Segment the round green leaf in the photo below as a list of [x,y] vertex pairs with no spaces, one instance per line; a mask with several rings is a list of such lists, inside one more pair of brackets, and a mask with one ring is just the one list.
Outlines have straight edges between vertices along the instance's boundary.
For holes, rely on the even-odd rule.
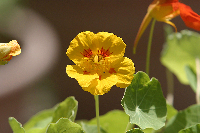
[[171,118],[168,122],[166,126],[165,133],[177,133],[182,129],[187,128],[189,127],[197,124],[200,123],[200,105],[193,105],[182,111],[179,111],[177,115],[175,115],[172,119]]
[[192,58],[200,58],[200,44],[199,46],[200,38],[200,34],[196,32],[187,30],[182,30],[180,33],[176,33],[176,36],[179,38],[177,38],[179,42],[178,45],[180,45],[180,48],[184,51],[188,53],[190,55],[194,57]]
[[81,126],[73,122],[66,118],[61,118],[55,123],[51,123],[48,128],[46,133],[84,133],[82,129],[81,130]]
[[195,65],[195,59],[196,57],[200,57],[200,44],[199,46],[200,39],[200,35],[195,32],[190,31],[186,30],[184,30],[179,33],[175,33],[168,35],[167,40],[167,41],[161,55],[161,63],[165,66],[172,72],[176,75],[180,82],[184,84],[189,84],[189,82],[186,76],[185,67],[186,66],[190,66],[192,70],[196,70]]
[[138,72],[138,73],[134,75],[134,78],[130,86],[128,86],[126,90],[123,98],[121,102],[123,107],[125,111],[130,117],[130,121],[132,124],[136,124],[143,129],[148,128],[152,128],[156,130],[159,129],[165,125],[167,110],[166,105],[166,101],[163,95],[161,87],[159,82],[157,79],[153,78],[150,80],[147,74],[143,72]]

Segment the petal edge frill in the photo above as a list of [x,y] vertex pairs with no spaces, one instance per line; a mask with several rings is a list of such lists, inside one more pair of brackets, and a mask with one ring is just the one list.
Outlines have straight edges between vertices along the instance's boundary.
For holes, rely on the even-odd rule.
[[121,62],[118,64],[120,65],[116,65],[116,71],[117,69],[116,73],[117,71],[116,75],[118,79],[117,81],[118,81],[116,85],[117,87],[124,88],[128,87],[131,83],[133,78],[134,78],[133,74],[135,73],[135,69],[134,64],[131,59],[127,58],[128,57],[123,57]]
[[86,87],[83,87],[83,90],[87,91],[94,95],[102,95],[108,92],[109,90],[110,92],[111,87],[115,85],[117,83],[117,79],[116,75],[111,75],[101,80],[97,79],[96,79],[92,81],[90,86]]

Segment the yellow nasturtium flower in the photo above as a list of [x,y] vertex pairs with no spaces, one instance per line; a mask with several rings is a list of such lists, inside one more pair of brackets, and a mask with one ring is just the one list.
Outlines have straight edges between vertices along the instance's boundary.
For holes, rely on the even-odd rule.
[[76,79],[84,91],[87,91],[94,95],[102,95],[106,93],[110,90],[113,85],[115,85],[121,88],[124,88],[131,84],[135,70],[134,64],[130,58],[124,57],[125,49],[126,45],[121,38],[111,33],[105,32],[100,32],[96,34],[87,30],[86,32],[82,32],[77,35],[71,42],[69,47],[66,53],[71,60],[76,64],[74,65],[67,65],[66,69],[66,73],[67,73],[69,77]]
[[4,65],[8,63],[8,60],[9,62],[12,58],[12,56],[16,56],[20,54],[21,53],[21,49],[20,46],[16,40],[13,40],[8,43],[0,43],[0,65]]

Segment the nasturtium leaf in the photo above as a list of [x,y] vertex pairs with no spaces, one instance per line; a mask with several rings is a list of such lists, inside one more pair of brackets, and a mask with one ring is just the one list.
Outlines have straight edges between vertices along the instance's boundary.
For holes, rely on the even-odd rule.
[[[90,125],[82,122],[81,124],[82,128],[84,131],[84,133],[98,133],[97,126],[98,125]],[[100,132],[103,133],[107,133],[105,130],[100,127]]]
[[74,121],[74,118],[75,120],[78,104],[74,97],[68,97],[62,102],[58,104],[54,107],[50,109],[42,111],[33,116],[24,126],[26,133],[46,133],[46,130],[49,124],[57,122],[56,120],[58,120],[63,117],[65,118],[69,118],[70,120]]
[[178,133],[200,133],[200,124],[197,124],[195,125],[185,129],[180,130]]
[[150,80],[147,74],[143,72],[139,72],[134,75],[134,78],[131,84],[126,88],[124,96],[121,102],[122,105],[125,111],[130,117],[130,122],[133,124],[137,124],[141,129],[150,128],[157,130],[164,126],[165,125],[166,117],[167,112],[166,101],[163,95],[160,83],[157,79],[153,78]]
[[138,129],[134,128],[136,129],[132,129],[126,132],[127,133],[144,133],[142,130]]
[[185,65],[185,70],[187,78],[189,82],[189,84],[195,93],[196,91],[197,85],[197,81],[196,74],[192,69],[191,67],[187,65],[186,67]]
[[9,123],[11,127],[13,132],[16,133],[25,133],[24,127],[23,129],[21,122],[20,124],[15,118],[11,117],[9,117]]
[[48,129],[44,128],[33,128],[25,132],[28,133],[46,133],[46,130]]
[[171,105],[167,104],[167,120],[169,120],[179,112]]
[[64,101],[60,103],[59,104],[56,108],[53,115],[53,119],[52,121],[53,123],[57,122],[60,118],[65,117],[63,118],[68,118],[72,121],[76,120],[75,119],[78,107],[78,101],[76,100],[75,99],[72,95],[71,97],[69,97]]
[[32,128],[45,128],[52,120],[52,116],[54,111],[53,107],[52,109],[42,111],[33,116],[24,126],[25,131],[27,131],[31,129]]
[[200,51],[199,53],[200,47],[199,43],[200,41],[200,35],[195,32],[190,31],[186,30],[184,30],[178,33],[175,33],[168,35],[167,40],[166,38],[167,41],[161,55],[161,63],[165,66],[172,72],[176,75],[180,82],[184,84],[189,84],[189,82],[186,76],[185,70],[185,66],[189,65],[190,66],[192,70],[196,70],[195,67],[195,59],[196,57],[200,57]]
[[[114,111],[110,111],[104,115],[100,116],[100,125],[103,129],[109,133],[124,133],[126,129],[127,125],[129,121],[129,117],[128,116],[124,111],[118,110],[112,110]],[[86,124],[96,124],[97,122],[96,118],[94,118],[91,120]]]
[[65,118],[61,118],[55,123],[51,123],[48,128],[46,133],[84,133],[84,132],[81,127],[81,126],[73,122],[69,119]]
[[[196,32],[188,30],[182,30],[179,36],[181,38],[178,38],[180,42],[179,44],[181,49],[188,53],[190,55],[194,57],[192,58],[200,58],[200,47],[199,43],[200,39],[200,34]],[[178,32],[177,34],[179,34]]]
[[182,111],[179,111],[174,117],[169,120],[166,126],[165,133],[177,133],[182,129],[187,128],[189,127],[197,124],[200,123],[200,105],[193,105],[191,106],[186,109]]

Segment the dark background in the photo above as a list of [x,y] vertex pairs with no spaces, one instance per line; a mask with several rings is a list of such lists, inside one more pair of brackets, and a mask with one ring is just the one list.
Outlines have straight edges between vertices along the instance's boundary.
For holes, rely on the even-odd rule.
[[[0,88],[0,133],[12,133],[8,123],[8,117],[14,117],[23,124],[33,115],[41,110],[51,108],[57,103],[62,101],[69,96],[75,96],[79,103],[78,113],[76,119],[90,119],[95,117],[94,98],[91,94],[82,90],[75,79],[72,79],[65,73],[66,65],[73,64],[65,54],[71,40],[79,33],[83,31],[91,31],[95,33],[102,31],[111,32],[122,38],[127,45],[125,56],[132,59],[135,64],[136,71],[145,71],[145,67],[146,49],[148,40],[148,36],[150,28],[147,28],[138,44],[136,56],[132,54],[133,44],[136,35],[143,18],[146,13],[148,5],[153,1],[151,0],[35,0],[29,1],[27,0],[18,2],[15,6],[23,9],[20,13],[25,14],[27,13],[25,9],[35,13],[41,19],[44,21],[44,25],[38,25],[37,20],[31,19],[32,15],[28,14],[24,20],[23,15],[15,17],[16,20],[12,20],[12,31],[9,27],[10,20],[7,24],[2,22],[1,34],[0,38],[2,42],[8,42],[13,39],[17,39],[22,48],[22,52],[19,56],[15,57],[5,66],[1,66],[0,77],[1,77]],[[160,56],[164,41],[164,33],[163,29],[164,23],[160,22],[156,22],[153,39],[150,70],[150,77],[155,77],[160,81],[165,98],[166,96],[167,89],[166,78],[166,69],[160,62]],[[174,75],[175,89],[175,94],[174,105],[176,109],[181,110],[195,103],[195,95],[189,86],[180,84],[180,83]],[[100,97],[100,116],[111,110],[116,109],[123,109],[120,103],[125,90],[114,86],[108,93]],[[34,34],[37,38],[31,38],[30,41],[35,47],[39,46],[42,47],[25,51],[29,46],[29,42],[25,41],[23,37],[20,37],[23,29],[23,34],[26,30],[28,33],[33,34],[29,28],[25,28],[26,23],[34,25],[32,28],[42,27],[47,25],[53,29],[53,35],[49,38],[43,38],[48,31],[37,32]],[[194,11],[200,14],[200,8],[199,10],[200,1],[196,0],[182,0],[182,2],[192,7]],[[172,20],[176,25],[179,31],[183,29],[188,29],[184,24],[180,17],[178,17]],[[52,48],[48,40],[51,39],[55,39],[56,40]],[[10,70],[16,70],[21,72],[15,74],[14,72],[9,73]],[[43,66],[47,60],[50,62],[47,66]],[[9,15],[16,15],[13,10]],[[31,74],[38,74],[35,79]],[[42,42],[38,44],[33,42],[33,41]],[[42,54],[37,54],[40,49]],[[15,34],[11,34],[13,29]],[[22,78],[26,76],[26,80]],[[36,68],[38,69],[32,69],[32,67]],[[24,62],[30,62],[27,64]],[[14,79],[11,77],[17,77]]]

